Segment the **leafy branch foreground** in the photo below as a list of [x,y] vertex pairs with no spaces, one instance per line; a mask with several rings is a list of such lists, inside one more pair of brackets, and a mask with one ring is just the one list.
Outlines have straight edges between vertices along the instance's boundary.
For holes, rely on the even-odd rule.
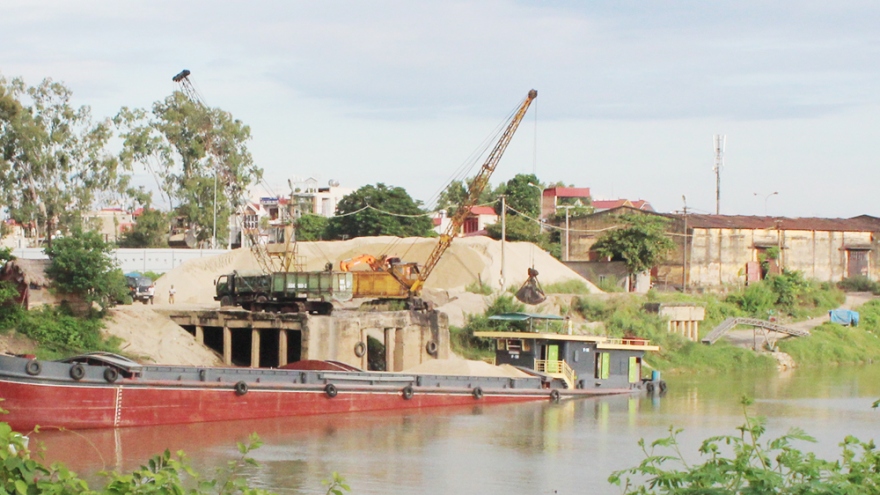
[[[269,495],[275,492],[249,487],[243,472],[247,467],[257,466],[257,462],[248,456],[251,451],[261,446],[262,442],[256,434],[251,435],[248,443],[238,443],[239,458],[229,461],[224,468],[219,468],[215,478],[205,478],[191,468],[188,459],[182,451],[172,455],[168,450],[150,459],[148,463],[131,473],[101,472],[109,480],[103,489],[95,490],[90,488],[87,482],[58,462],[47,467],[33,457],[28,449],[26,436],[12,430],[8,423],[0,422],[0,495],[13,494],[21,495],[42,494],[121,495],[128,494],[195,495]],[[343,477],[334,471],[331,478],[322,482],[327,488],[326,495],[342,495],[350,490]]]
[[[744,398],[742,402],[746,421],[738,428],[740,435],[718,436],[705,439],[699,449],[700,454],[708,459],[701,464],[693,465],[684,460],[676,436],[683,430],[670,427],[670,436],[653,441],[648,449],[643,439],[639,443],[646,457],[637,467],[614,472],[609,478],[610,483],[623,486],[624,494],[796,494],[800,495],[837,494],[855,495],[880,493],[880,456],[873,441],[864,442],[848,435],[840,445],[842,449],[840,460],[830,461],[817,458],[815,454],[802,452],[791,445],[796,441],[817,442],[800,428],[792,428],[786,435],[764,442],[760,441],[766,430],[764,419],[749,416],[746,408],[752,402]],[[725,456],[724,451],[732,452],[732,457]]]

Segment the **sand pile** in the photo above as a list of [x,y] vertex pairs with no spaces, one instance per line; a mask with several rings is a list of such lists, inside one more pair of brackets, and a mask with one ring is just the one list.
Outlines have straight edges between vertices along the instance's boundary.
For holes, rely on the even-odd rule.
[[165,316],[152,310],[149,306],[141,305],[130,306],[119,306],[111,310],[111,317],[106,322],[105,334],[115,336],[123,340],[120,350],[143,363],[201,366],[222,366],[222,360],[211,350],[195,341],[193,336]]
[[459,358],[427,361],[404,371],[405,373],[420,374],[432,374],[462,376],[482,376],[515,378],[531,376],[510,365],[506,365],[497,366],[481,361],[466,360]]
[[[501,242],[485,237],[468,237],[454,240],[427,281],[426,289],[454,290],[461,291],[470,284],[481,283],[500,289],[501,261]],[[363,237],[345,241],[298,242],[298,253],[306,270],[322,270],[328,261],[338,268],[339,261],[365,254],[394,256],[406,261],[424,262],[437,244],[437,239],[384,237]],[[190,260],[166,274],[157,281],[156,292],[159,299],[166,298],[170,284],[175,286],[177,303],[213,304],[214,282],[218,276],[237,270],[258,270],[259,266],[249,249],[240,249],[212,257]],[[526,271],[533,261],[541,282],[547,284],[575,279],[583,281],[592,291],[599,292],[594,286],[546,252],[530,243],[506,242],[505,247],[505,286],[519,286],[527,279]]]

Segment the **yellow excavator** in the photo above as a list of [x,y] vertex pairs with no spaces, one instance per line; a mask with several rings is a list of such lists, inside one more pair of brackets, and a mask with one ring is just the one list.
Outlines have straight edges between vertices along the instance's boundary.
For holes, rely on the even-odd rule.
[[353,271],[353,296],[357,298],[400,299],[407,300],[409,309],[421,310],[430,308],[420,297],[424,284],[459,231],[470,213],[472,207],[478,204],[480,196],[489,183],[489,179],[532,102],[537,96],[537,91],[532,88],[508,123],[506,128],[479,171],[468,186],[468,195],[455,210],[444,233],[440,235],[438,243],[422,267],[413,262],[402,262],[397,258],[383,256],[378,258],[368,255],[363,255],[340,262],[341,271],[348,271],[358,263],[368,263],[372,271]]

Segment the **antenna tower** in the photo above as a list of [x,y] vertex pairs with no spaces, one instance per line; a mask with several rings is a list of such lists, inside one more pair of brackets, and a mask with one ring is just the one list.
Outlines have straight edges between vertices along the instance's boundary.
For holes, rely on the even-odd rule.
[[715,163],[713,170],[716,176],[716,215],[720,215],[720,176],[724,163],[724,151],[726,139],[725,135],[714,135]]

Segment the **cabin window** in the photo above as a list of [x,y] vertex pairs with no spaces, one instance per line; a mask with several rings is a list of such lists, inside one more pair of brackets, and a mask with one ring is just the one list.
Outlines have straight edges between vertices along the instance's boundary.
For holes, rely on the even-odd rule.
[[517,353],[521,352],[522,348],[522,340],[518,339],[508,339],[507,342],[507,349],[509,352],[513,352]]
[[499,340],[501,339],[497,340],[497,344],[496,349],[499,350],[505,350],[506,344],[507,343],[503,340]]
[[523,340],[522,343],[522,350],[525,352],[531,351],[531,345],[530,341],[527,340]]

